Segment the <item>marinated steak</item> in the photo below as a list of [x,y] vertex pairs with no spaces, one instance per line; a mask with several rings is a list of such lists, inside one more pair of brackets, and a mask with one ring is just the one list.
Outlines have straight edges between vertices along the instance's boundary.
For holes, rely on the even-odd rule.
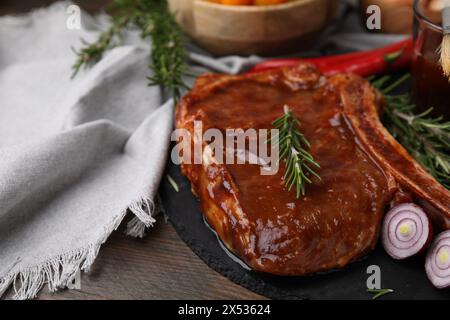
[[[218,164],[210,153],[202,164],[181,164],[182,171],[191,181],[193,192],[199,196],[203,213],[222,241],[230,250],[255,270],[278,275],[305,275],[343,267],[369,253],[375,246],[385,209],[399,190],[409,191],[432,207],[441,225],[445,225],[450,208],[449,193],[416,164],[403,149],[392,139],[379,122],[378,117],[382,104],[368,82],[354,75],[341,75],[325,78],[310,64],[302,64],[295,68],[280,69],[259,74],[238,76],[207,75],[199,78],[194,89],[181,100],[177,108],[176,127],[188,129],[194,135],[194,121],[202,121],[203,129],[214,128],[224,131],[228,128],[255,129],[272,129],[271,123],[282,115],[284,105],[289,105],[301,122],[302,131],[311,143],[310,152],[321,167],[317,171],[321,178],[308,186],[306,196],[297,199],[295,190],[287,191],[283,179],[285,169],[282,163],[277,175],[265,176],[260,174],[260,165]],[[389,161],[390,153],[395,153],[394,163]],[[440,199],[435,201],[433,192],[439,193]]]

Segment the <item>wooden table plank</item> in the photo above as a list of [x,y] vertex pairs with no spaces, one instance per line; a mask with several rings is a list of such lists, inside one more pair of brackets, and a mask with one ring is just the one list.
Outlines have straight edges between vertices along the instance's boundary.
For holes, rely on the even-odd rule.
[[[234,284],[208,267],[182,242],[173,228],[160,217],[156,225],[144,239],[132,239],[124,235],[122,230],[116,231],[102,248],[90,274],[82,274],[81,290],[65,290],[56,294],[50,294],[47,289],[42,290],[39,299],[260,299],[263,298],[249,291]],[[1,0],[0,5],[0,15],[21,13],[29,11],[34,8],[47,5],[56,1],[52,0],[29,0],[25,1],[9,0]],[[90,12],[97,12],[110,0],[81,0],[76,2],[84,9]],[[7,297],[11,298],[11,291]]]
[[51,294],[45,289],[40,296],[40,299],[260,299],[261,297],[234,284],[208,267],[181,241],[171,225],[166,223],[160,216],[156,225],[144,239],[133,239],[125,236],[122,230],[116,231],[102,248],[91,272],[82,275],[81,290],[65,290],[57,294]]
[[[142,239],[136,239],[125,236],[122,228],[115,232],[102,247],[92,269],[89,273],[82,273],[80,290],[63,290],[55,294],[51,293],[46,288],[39,294],[39,299],[43,300],[90,299],[94,300],[113,299],[251,299],[265,299],[233,283],[211,269],[198,258],[180,239],[171,225],[165,222],[161,215],[153,229],[150,230],[148,235]],[[9,300],[13,293],[11,289],[5,297]]]

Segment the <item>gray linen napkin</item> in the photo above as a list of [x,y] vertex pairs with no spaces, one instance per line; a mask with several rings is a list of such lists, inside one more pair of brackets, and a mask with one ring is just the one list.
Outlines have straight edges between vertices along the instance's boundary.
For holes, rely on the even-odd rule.
[[154,222],[154,200],[165,165],[173,119],[173,102],[162,103],[159,88],[147,85],[149,49],[137,41],[132,45],[123,45],[112,50],[95,66],[71,81],[71,67],[75,57],[70,48],[79,44],[81,37],[91,42],[95,39],[105,17],[95,19],[83,14],[83,30],[71,30],[66,27],[68,2],[63,2],[21,17],[0,17],[0,297],[12,283],[16,289],[15,299],[33,298],[46,281],[52,291],[71,283],[79,269],[88,270],[95,258],[101,245],[121,222],[129,209],[135,216],[128,227],[128,233],[138,236]]
[[[122,45],[113,49],[93,68],[81,73],[72,81],[70,77],[74,56],[70,48],[80,46],[80,37],[90,42],[95,40],[108,21],[106,16],[91,17],[83,13],[82,30],[71,30],[66,27],[70,2],[61,2],[20,17],[0,17],[0,297],[13,284],[15,288],[15,298],[22,299],[33,298],[46,282],[51,291],[67,287],[81,269],[87,271],[94,261],[100,247],[129,211],[136,215],[128,224],[127,233],[133,236],[142,236],[146,227],[152,226],[156,212],[154,200],[165,166],[173,120],[173,102],[163,102],[159,88],[147,86],[149,49],[132,30],[124,36]],[[356,14],[343,2],[342,12],[335,26],[330,29],[313,50],[301,53],[306,56],[320,54],[331,45],[333,52],[369,49],[399,40],[403,37],[362,34],[362,29],[354,28],[359,22]],[[235,74],[260,61],[259,57],[232,57],[214,58],[194,46],[190,46],[193,69],[197,72],[214,71]]]

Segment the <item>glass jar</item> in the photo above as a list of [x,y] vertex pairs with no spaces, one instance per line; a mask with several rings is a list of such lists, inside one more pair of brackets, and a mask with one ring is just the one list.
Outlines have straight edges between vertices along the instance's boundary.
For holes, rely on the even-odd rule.
[[414,52],[412,69],[413,79],[413,93],[415,101],[420,111],[424,111],[432,107],[434,107],[433,116],[443,116],[446,120],[450,120],[450,81],[444,74],[439,61],[440,59],[439,49],[443,38],[443,32],[440,12],[430,10],[427,6],[430,0],[415,0],[414,9],[415,13],[414,30]]

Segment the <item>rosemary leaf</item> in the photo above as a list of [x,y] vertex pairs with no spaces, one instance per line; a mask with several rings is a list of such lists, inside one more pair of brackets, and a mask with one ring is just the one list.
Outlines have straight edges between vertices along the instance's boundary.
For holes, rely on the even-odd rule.
[[178,193],[180,190],[178,185],[174,179],[168,174],[167,173],[166,178],[174,190],[175,191]]
[[387,294],[393,293],[395,291],[392,289],[375,289],[371,290],[367,290],[368,293],[371,293],[375,295],[371,298],[374,300],[375,300]]

